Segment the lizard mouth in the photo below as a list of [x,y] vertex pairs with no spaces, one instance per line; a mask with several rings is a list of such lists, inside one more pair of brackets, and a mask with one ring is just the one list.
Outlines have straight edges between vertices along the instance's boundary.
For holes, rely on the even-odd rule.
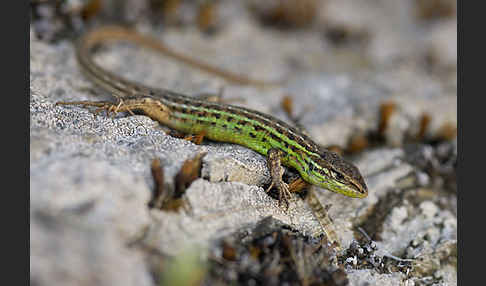
[[367,187],[364,183],[361,187],[360,185],[355,183],[351,183],[352,185],[352,186],[357,194],[357,197],[362,198],[363,198],[367,197],[368,193]]
[[328,190],[337,193],[339,193],[346,196],[356,198],[363,198],[367,197],[368,193],[366,188],[360,187],[360,185],[352,182],[344,182],[337,180],[330,180],[312,173],[308,175],[309,182],[317,186]]

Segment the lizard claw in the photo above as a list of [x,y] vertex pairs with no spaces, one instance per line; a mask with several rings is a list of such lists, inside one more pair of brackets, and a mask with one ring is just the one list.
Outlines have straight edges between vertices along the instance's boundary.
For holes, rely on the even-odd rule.
[[291,195],[289,189],[289,185],[282,181],[278,185],[277,187],[279,191],[279,207],[283,202],[286,206],[286,210],[288,210],[289,206],[289,202]]

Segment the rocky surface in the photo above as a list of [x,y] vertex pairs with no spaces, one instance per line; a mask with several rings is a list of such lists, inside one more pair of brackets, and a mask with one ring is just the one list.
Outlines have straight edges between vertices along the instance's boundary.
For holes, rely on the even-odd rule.
[[[327,1],[325,7],[319,8],[313,28],[282,31],[257,22],[243,4],[222,3],[220,8],[225,25],[219,32],[208,38],[195,28],[167,28],[162,32],[142,22],[138,28],[193,56],[227,69],[261,79],[288,78],[287,84],[274,89],[263,90],[255,87],[234,85],[150,52],[127,45],[114,45],[99,51],[96,58],[99,63],[131,79],[189,94],[214,93],[224,86],[224,99],[291,121],[279,105],[284,95],[293,98],[294,114],[302,115],[300,122],[319,144],[345,147],[353,135],[372,132],[378,129],[380,104],[393,101],[397,110],[389,120],[382,144],[348,158],[359,167],[367,183],[370,195],[365,199],[352,199],[324,190],[317,191],[318,199],[325,205],[332,204],[329,213],[344,250],[340,255],[345,262],[342,266],[350,285],[456,285],[457,253],[457,212],[455,178],[456,141],[452,139],[439,143],[411,143],[406,139],[419,130],[425,114],[430,118],[424,137],[444,140],[444,128],[457,126],[456,112],[455,53],[456,41],[455,18],[447,18],[424,24],[415,14],[415,1],[396,1],[379,9],[389,12],[385,18],[366,3],[358,16],[351,1]],[[207,257],[219,240],[237,234],[244,240],[275,230],[275,225],[260,225],[270,216],[279,228],[287,228],[307,237],[319,237],[322,231],[311,210],[299,196],[294,195],[287,211],[264,191],[269,182],[265,158],[257,153],[240,146],[210,142],[199,145],[167,135],[167,129],[147,117],[120,114],[113,118],[78,107],[54,105],[57,101],[110,99],[109,95],[95,88],[81,73],[75,61],[72,41],[67,39],[51,44],[39,40],[31,27],[30,38],[30,216],[31,281],[38,284],[156,285],[160,272],[164,281],[174,281],[160,262],[181,256],[193,247],[199,248],[201,257]],[[168,185],[172,183],[183,162],[200,152],[206,152],[200,178],[192,183],[185,194],[192,207],[190,211],[171,212],[147,208],[154,186],[150,170],[151,159],[160,158]],[[350,35],[366,34],[368,39],[362,52],[357,52],[349,45],[341,48],[324,36],[326,31],[344,27],[350,31]],[[423,59],[429,59],[432,67],[424,66]],[[374,249],[365,251],[372,241]],[[399,33],[392,28],[399,25]]]

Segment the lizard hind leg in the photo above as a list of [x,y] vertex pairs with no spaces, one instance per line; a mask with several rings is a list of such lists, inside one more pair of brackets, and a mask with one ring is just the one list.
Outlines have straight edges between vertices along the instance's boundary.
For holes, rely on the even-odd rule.
[[202,141],[203,141],[205,136],[206,136],[206,132],[203,131],[203,132],[193,135],[186,135],[184,138],[184,139],[193,143],[197,145],[201,145]]
[[120,99],[118,105],[112,102],[106,101],[79,101],[65,102],[61,101],[56,103],[56,107],[58,105],[80,105],[84,108],[93,107],[99,107],[94,111],[96,115],[102,111],[106,111],[109,116],[110,114],[114,117],[117,113],[122,112],[128,112],[132,115],[134,115],[133,111],[131,106],[126,104]]

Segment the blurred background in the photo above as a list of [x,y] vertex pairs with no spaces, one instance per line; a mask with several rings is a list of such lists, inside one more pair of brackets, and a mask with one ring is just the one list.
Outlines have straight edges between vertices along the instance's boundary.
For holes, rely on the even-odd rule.
[[85,0],[58,1],[40,0],[31,2],[31,23],[37,37],[46,41],[54,41],[75,35],[87,27],[105,23],[115,23],[136,26],[151,26],[157,29],[176,29],[181,33],[196,29],[202,34],[217,41],[224,41],[226,35],[233,33],[241,33],[243,38],[245,33],[256,32],[249,29],[263,30],[276,40],[285,35],[289,37],[308,34],[308,42],[301,42],[302,56],[309,57],[305,52],[320,51],[329,59],[337,57],[340,61],[332,65],[322,65],[324,69],[334,70],[353,65],[353,69],[359,67],[390,65],[402,61],[411,61],[420,63],[425,70],[441,73],[456,70],[456,24],[456,1],[448,0],[366,1],[332,0],[232,1],[210,0],[191,1],[177,0]]

